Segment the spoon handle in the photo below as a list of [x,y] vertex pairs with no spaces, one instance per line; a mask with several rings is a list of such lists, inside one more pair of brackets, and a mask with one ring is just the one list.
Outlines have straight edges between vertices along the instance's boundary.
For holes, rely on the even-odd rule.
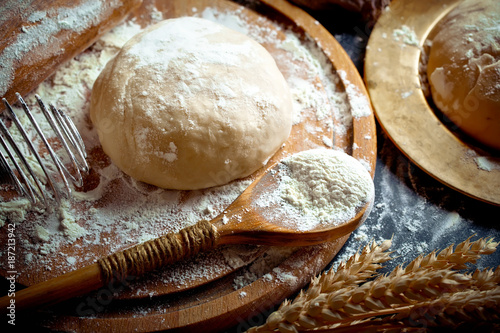
[[0,298],[0,313],[8,313],[12,307],[17,311],[21,311],[51,305],[76,297],[80,296],[102,287],[111,287],[116,283],[125,283],[151,271],[185,258],[191,257],[202,251],[207,251],[216,247],[220,237],[216,228],[209,221],[203,220],[194,225],[175,233],[171,233],[110,255],[89,266],[84,267],[57,277],[28,287],[16,292],[14,297],[5,296]]
[[164,266],[193,256],[202,251],[207,251],[214,248],[217,244],[219,239],[219,235],[215,227],[209,221],[203,220],[196,224],[181,230],[177,233],[172,233],[156,238],[120,252],[115,253],[103,258],[98,261],[105,283],[111,282],[114,280],[123,280],[131,277],[135,278]]

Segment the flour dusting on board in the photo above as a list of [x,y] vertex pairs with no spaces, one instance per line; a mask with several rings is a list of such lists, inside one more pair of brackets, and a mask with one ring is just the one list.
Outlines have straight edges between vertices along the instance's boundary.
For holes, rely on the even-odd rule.
[[73,7],[63,7],[56,9],[45,11],[35,11],[25,18],[27,23],[22,29],[22,33],[4,49],[0,53],[0,88],[0,95],[4,95],[13,79],[15,66],[20,58],[28,54],[37,46],[37,52],[43,52],[49,55],[55,55],[62,51],[57,38],[52,38],[60,31],[66,30],[74,32],[80,32],[95,25],[99,21],[103,12],[105,4],[99,1],[93,2],[85,2]]
[[[67,113],[75,123],[90,154],[93,167],[90,177],[92,181],[85,190],[75,187],[72,199],[65,200],[60,209],[53,210],[30,206],[22,199],[0,202],[0,225],[13,220],[18,224],[19,246],[20,277],[28,277],[35,261],[40,275],[48,277],[67,272],[94,262],[97,256],[91,249],[98,247],[105,253],[111,253],[170,232],[175,232],[202,219],[212,219],[224,210],[250,183],[251,179],[238,180],[226,185],[201,191],[176,191],[164,190],[135,181],[125,175],[104,156],[98,152],[100,146],[96,131],[92,126],[88,117],[89,99],[93,83],[105,65],[120,49],[127,40],[143,29],[133,21],[129,21],[116,27],[87,50],[60,68],[57,72],[38,87],[35,92],[44,100],[52,102]],[[299,124],[313,112],[313,117],[324,124],[325,128],[313,127],[305,129],[316,136],[328,147],[333,146],[331,132],[344,133],[349,131],[352,118],[347,94],[340,89],[340,81],[327,58],[312,41],[301,41],[294,33],[279,26],[269,28],[270,21],[260,27],[247,24],[243,12],[219,12],[215,9],[208,8],[201,12],[193,11],[193,15],[213,20],[248,35],[264,45],[274,48],[280,69],[288,73],[287,80],[294,99],[294,124]],[[290,250],[272,249],[267,254],[266,267],[272,267],[288,255]],[[221,265],[243,265],[243,261],[226,253],[219,260]],[[235,288],[243,286],[262,274],[241,276],[235,282]],[[294,277],[284,272],[274,272],[275,280],[295,282]],[[311,89],[307,81],[309,76],[316,77],[321,84]],[[30,107],[35,105],[34,95],[29,95],[26,99]],[[43,20],[44,16],[40,13],[30,17],[34,21]],[[36,115],[44,131],[48,128],[41,117]],[[330,118],[333,113],[338,122],[334,124]],[[155,14],[152,19],[161,20],[161,15]],[[306,69],[306,74],[298,72],[298,68]],[[201,270],[192,276],[198,276],[207,270]],[[172,159],[177,147],[172,146]],[[64,21],[72,22],[69,17]],[[182,281],[173,282],[182,285]],[[182,279],[189,280],[185,275]]]

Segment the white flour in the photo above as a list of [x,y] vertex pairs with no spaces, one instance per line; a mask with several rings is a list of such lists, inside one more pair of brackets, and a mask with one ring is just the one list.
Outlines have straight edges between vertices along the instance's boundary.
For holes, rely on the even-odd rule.
[[347,73],[343,70],[338,70],[338,74],[342,79],[345,85],[347,97],[351,106],[351,115],[355,118],[365,117],[371,115],[370,102],[365,94],[362,94],[358,87],[353,84],[347,80]]
[[470,149],[468,150],[467,150],[465,154],[465,158],[469,158],[473,159],[479,169],[490,172],[491,171],[496,170],[500,170],[500,158],[498,157],[491,156],[485,155],[480,155],[480,152]]
[[[13,79],[14,72],[17,64],[21,58],[28,56],[35,47],[37,47],[37,52],[47,54],[47,56],[57,54],[61,52],[60,41],[55,37],[60,31],[67,30],[79,32],[93,26],[98,22],[102,21],[101,17],[105,11],[104,10],[106,5],[102,2],[83,2],[82,4],[71,7],[62,7],[57,10],[41,11],[32,12],[28,17],[24,17],[27,23],[22,29],[22,33],[17,36],[0,54],[0,89],[0,95],[4,95]],[[3,16],[8,16],[9,13],[5,13],[0,10]]]
[[403,47],[406,45],[420,47],[419,41],[414,30],[410,27],[406,25],[402,25],[401,28],[395,29],[394,28],[393,33],[392,35],[394,40],[400,42],[402,42],[401,45]]
[[304,151],[283,159],[279,166],[276,178],[279,184],[276,189],[261,197],[255,204],[274,221],[285,226],[300,230],[310,230],[320,225],[338,225],[354,217],[358,208],[373,200],[374,194],[374,186],[370,175],[362,164],[346,153],[326,148],[319,148]]
[[[192,21],[192,29],[185,29],[185,23],[182,21],[174,20],[167,22],[171,23],[173,30],[184,28],[181,36],[166,36],[163,30],[157,29],[150,32],[141,39],[141,43],[137,43],[130,48],[128,52],[137,59],[137,66],[157,69],[163,72],[166,70],[165,66],[171,66],[179,61],[183,64],[186,63],[185,55],[189,54],[191,60],[195,61],[201,58],[208,63],[215,64],[221,64],[231,66],[246,66],[240,54],[251,54],[252,50],[250,42],[236,43],[226,46],[211,42],[209,36],[220,32],[222,26],[214,25],[208,25],[204,27],[196,20]],[[169,52],[160,57],[157,54],[168,48]],[[191,61],[186,64],[191,66]]]

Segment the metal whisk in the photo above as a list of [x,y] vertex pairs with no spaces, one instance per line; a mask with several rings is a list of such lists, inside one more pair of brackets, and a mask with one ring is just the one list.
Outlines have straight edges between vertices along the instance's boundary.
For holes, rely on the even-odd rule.
[[[85,146],[81,137],[74,124],[68,116],[51,104],[48,109],[39,96],[35,95],[38,104],[45,118],[50,125],[55,136],[48,139],[45,132],[43,133],[33,114],[19,93],[16,93],[17,98],[29,120],[29,124],[36,130],[38,141],[29,137],[27,128],[23,125],[11,106],[4,97],[3,102],[6,108],[0,120],[0,142],[1,146],[0,153],[0,184],[7,184],[14,185],[18,193],[27,198],[33,203],[41,202],[46,206],[50,205],[47,191],[51,191],[57,204],[61,202],[62,195],[65,191],[66,197],[72,196],[68,180],[68,177],[75,186],[83,186],[83,174],[87,174],[89,169],[86,160]],[[57,143],[63,148],[70,160],[68,164],[72,165],[73,172],[70,172],[53,148]],[[13,136],[8,128],[14,129],[14,125],[19,132],[23,139]],[[60,187],[56,185],[59,179],[64,185],[65,190],[62,194]],[[56,172],[49,170],[49,166],[56,167]],[[42,172],[33,171],[39,167]],[[45,157],[49,155],[50,159]]]

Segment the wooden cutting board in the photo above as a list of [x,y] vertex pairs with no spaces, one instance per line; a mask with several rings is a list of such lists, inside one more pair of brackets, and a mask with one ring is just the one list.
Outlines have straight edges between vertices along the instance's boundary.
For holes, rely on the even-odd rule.
[[[166,288],[159,283],[151,284],[149,280],[141,281],[133,285],[133,289],[143,289],[147,291],[139,297],[133,292],[121,291],[116,295],[109,296],[109,289],[99,291],[89,296],[91,301],[85,297],[33,314],[33,321],[55,330],[83,332],[108,331],[155,331],[172,329],[190,331],[201,329],[205,332],[222,330],[242,322],[253,315],[259,315],[308,284],[311,278],[321,272],[340,250],[346,240],[348,236],[317,246],[298,249],[278,263],[268,268],[269,272],[246,286],[235,290],[234,281],[245,267],[239,267],[207,281],[195,281],[187,288],[175,289],[175,283]],[[325,136],[334,144],[334,148],[342,149],[365,163],[373,175],[375,170],[376,148],[375,122],[367,94],[359,74],[346,53],[326,29],[300,9],[283,0],[253,1],[238,3],[222,0],[160,1],[148,0],[128,18],[144,26],[151,23],[153,17],[161,13],[164,19],[188,15],[198,15],[208,8],[215,13],[227,13],[238,16],[249,26],[258,27],[263,35],[274,35],[281,39],[286,31],[293,31],[301,45],[313,45],[327,61],[323,68],[325,77],[337,77],[336,89],[346,92],[345,105],[352,110],[346,131],[336,131],[345,120],[340,119],[334,105],[330,105],[331,111],[326,118],[318,119],[315,108],[311,108],[293,128],[289,139],[276,158],[319,146],[328,146]],[[303,71],[301,78],[310,85],[306,89],[316,89],[326,96],[328,85],[323,76],[310,76],[293,53],[284,51],[263,40],[263,44],[275,58],[285,77],[292,76],[285,71]],[[56,268],[51,272],[41,271],[34,267],[26,267],[27,284],[46,279],[52,274],[58,274]],[[287,67],[280,64],[280,59],[293,62],[297,66]],[[359,109],[366,106],[368,114],[359,115]],[[105,254],[105,249],[95,249],[97,255]],[[61,250],[72,254],[71,246]],[[78,307],[81,311],[79,316],[74,312]],[[259,258],[251,258],[250,262]],[[95,308],[88,304],[96,304]]]

